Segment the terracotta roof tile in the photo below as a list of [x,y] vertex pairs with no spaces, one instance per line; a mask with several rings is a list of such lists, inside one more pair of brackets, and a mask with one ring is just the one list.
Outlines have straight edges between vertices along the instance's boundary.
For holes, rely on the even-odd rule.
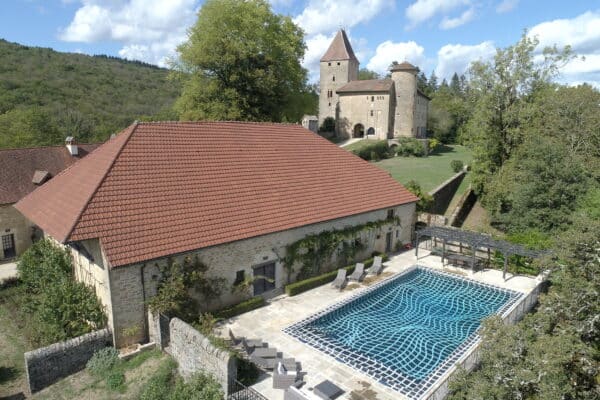
[[393,85],[393,81],[390,79],[374,79],[372,80],[360,80],[352,81],[339,88],[336,92],[339,93],[364,92],[389,92]]
[[17,208],[53,236],[63,242],[99,237],[112,267],[134,263],[201,248],[416,201],[415,197],[383,171],[298,125],[263,124],[228,122],[197,122],[193,123],[141,123],[120,134],[76,165],[50,181],[17,204]]
[[343,29],[338,31],[331,44],[326,52],[320,60],[322,62],[332,61],[353,60],[358,61],[353,51],[352,47],[346,34]]
[[80,159],[100,145],[96,144],[79,144],[79,156],[71,156],[65,146],[54,146],[30,148],[8,149],[0,149],[0,204],[10,204],[15,203],[38,187],[33,181],[36,171],[44,171],[48,172],[50,178],[58,174],[63,170]]

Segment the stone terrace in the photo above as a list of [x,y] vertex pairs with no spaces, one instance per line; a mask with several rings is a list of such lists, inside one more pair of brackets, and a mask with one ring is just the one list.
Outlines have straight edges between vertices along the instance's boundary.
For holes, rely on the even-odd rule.
[[[536,278],[521,276],[513,276],[504,281],[501,270],[484,270],[473,273],[468,269],[442,265],[440,257],[429,255],[428,251],[419,248],[419,260],[415,259],[414,250],[392,256],[390,260],[384,263],[384,271],[380,277],[367,279],[367,283],[350,283],[341,293],[327,284],[293,297],[283,295],[271,300],[267,306],[231,319],[221,327],[221,335],[226,336],[229,327],[236,336],[244,336],[250,338],[260,338],[283,353],[285,357],[293,357],[301,363],[305,383],[304,388],[311,388],[327,378],[342,388],[346,393],[339,399],[350,399],[354,400],[367,399],[388,400],[405,398],[400,393],[396,392],[348,366],[282,332],[282,329],[362,290],[376,282],[393,276],[416,264],[454,273],[485,283],[525,293],[531,292],[539,282]],[[271,376],[266,375],[252,387],[270,400],[283,400],[283,390],[273,389]]]

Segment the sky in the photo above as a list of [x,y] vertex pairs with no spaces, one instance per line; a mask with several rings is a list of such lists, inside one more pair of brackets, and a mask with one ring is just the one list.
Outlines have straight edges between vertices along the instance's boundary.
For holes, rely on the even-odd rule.
[[[540,40],[539,52],[546,45],[570,46],[579,57],[562,68],[559,81],[573,85],[588,82],[600,89],[600,1],[593,0],[296,0],[269,0],[275,12],[289,16],[304,30],[307,48],[303,63],[308,70],[311,83],[317,81],[319,61],[338,29],[345,28],[361,66],[383,74],[392,61],[408,61],[416,65],[429,76],[433,70],[441,78],[450,78],[454,72],[465,73],[471,61],[491,59],[496,49],[509,46],[517,42],[525,29]],[[176,46],[186,40],[188,28],[193,25],[203,1],[193,0],[0,0],[0,38],[31,46],[49,47],[58,51],[113,55],[165,66],[170,58],[176,57]]]

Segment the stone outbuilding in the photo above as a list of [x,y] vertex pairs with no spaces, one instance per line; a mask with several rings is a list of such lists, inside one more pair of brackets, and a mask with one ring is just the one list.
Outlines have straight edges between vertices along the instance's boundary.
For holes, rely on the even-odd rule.
[[354,138],[391,139],[399,137],[425,138],[429,98],[417,88],[417,75],[420,69],[407,62],[393,63],[390,68],[390,78],[369,80],[358,80],[359,64],[344,30],[340,30],[321,59],[320,66],[319,127],[328,116],[336,119],[336,135],[345,138]]
[[[206,300],[201,307],[208,309],[234,304],[249,296],[271,296],[281,292],[285,284],[296,279],[297,270],[288,273],[283,264],[286,246],[310,234],[377,221],[385,222],[362,239],[359,233],[354,240],[364,240],[363,258],[373,251],[391,251],[394,245],[411,242],[415,218],[415,203],[418,199],[383,171],[298,125],[230,122],[167,122],[161,123],[136,123],[111,139],[85,158],[18,202],[15,207],[53,239],[72,250],[76,278],[94,287],[106,309],[116,346],[125,342],[124,330],[138,329],[136,339],[142,341],[148,339],[147,300],[156,294],[160,265],[195,255],[208,269],[208,275],[225,279],[227,287],[219,298]],[[245,295],[239,295],[230,290],[236,283],[256,276],[269,278],[255,280]]]
[[68,138],[66,145],[29,148],[7,149],[0,149],[0,263],[11,261],[23,253],[40,234],[36,227],[12,206],[28,194],[95,149],[99,145],[93,144],[76,144],[73,138]]

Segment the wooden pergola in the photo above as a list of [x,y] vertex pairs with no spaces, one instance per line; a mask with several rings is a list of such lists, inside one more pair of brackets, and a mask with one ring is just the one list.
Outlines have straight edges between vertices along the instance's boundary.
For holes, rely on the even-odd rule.
[[442,241],[442,264],[446,256],[446,242],[458,243],[461,247],[464,243],[471,248],[472,252],[470,263],[471,268],[474,270],[476,259],[476,253],[478,249],[486,249],[489,255],[490,250],[496,250],[503,254],[504,261],[503,276],[504,280],[507,271],[508,263],[508,258],[512,255],[518,255],[532,258],[536,258],[548,253],[545,251],[528,249],[523,246],[496,239],[481,233],[440,226],[429,226],[416,231],[416,237],[415,254],[418,260],[419,245],[421,238],[426,237]]

